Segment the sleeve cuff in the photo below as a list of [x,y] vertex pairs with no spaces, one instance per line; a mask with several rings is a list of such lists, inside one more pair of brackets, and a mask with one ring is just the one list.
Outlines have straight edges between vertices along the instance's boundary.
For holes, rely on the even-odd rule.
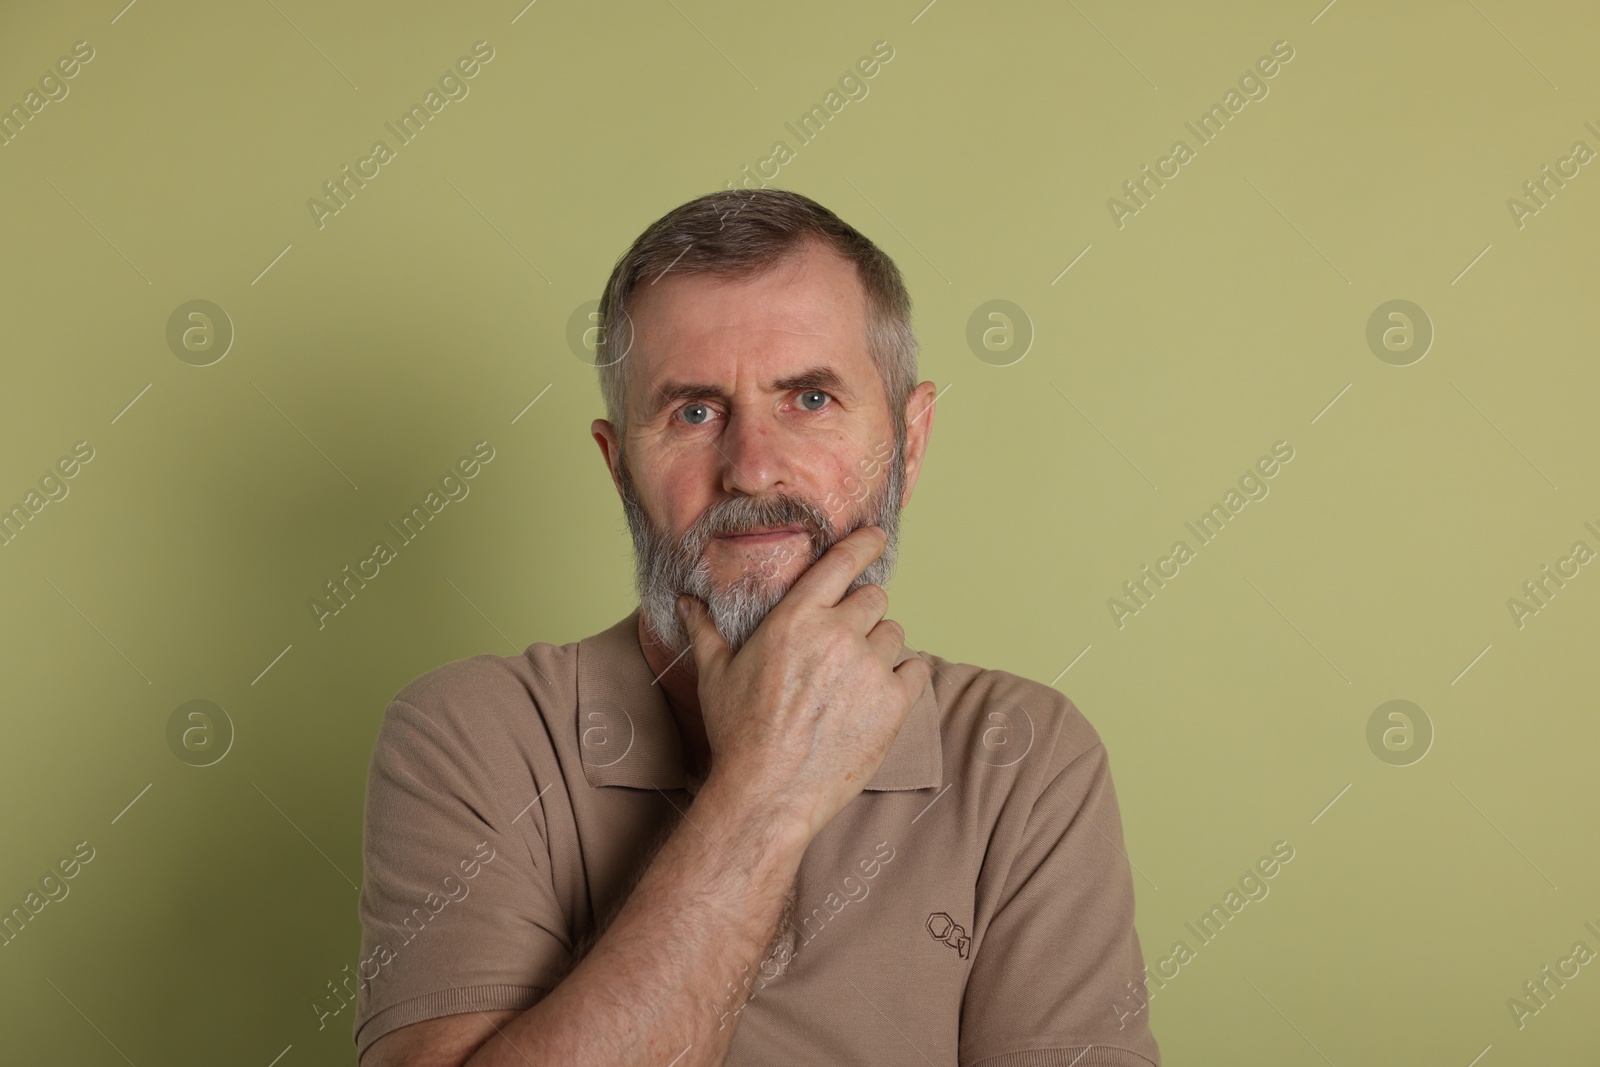
[[1130,1050],[1114,1046],[1091,1045],[1054,1048],[1033,1049],[1000,1054],[973,1060],[962,1059],[962,1067],[1160,1067],[1144,1056]]
[[447,1015],[478,1011],[507,1010],[524,1010],[534,1005],[547,993],[547,989],[511,984],[492,984],[445,989],[406,1000],[380,1011],[363,1022],[354,1033],[358,1059],[381,1037],[404,1026]]

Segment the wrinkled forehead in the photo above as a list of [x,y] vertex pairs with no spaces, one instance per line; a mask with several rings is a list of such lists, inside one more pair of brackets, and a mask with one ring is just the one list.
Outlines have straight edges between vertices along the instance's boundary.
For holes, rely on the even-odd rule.
[[867,345],[867,304],[852,263],[833,252],[820,250],[753,277],[673,274],[670,270],[636,288],[629,310],[633,331],[629,352],[630,408],[641,417],[650,417],[664,386],[690,384],[714,387],[726,396],[765,391],[779,382],[822,367],[831,370],[858,399],[872,396],[877,376]]

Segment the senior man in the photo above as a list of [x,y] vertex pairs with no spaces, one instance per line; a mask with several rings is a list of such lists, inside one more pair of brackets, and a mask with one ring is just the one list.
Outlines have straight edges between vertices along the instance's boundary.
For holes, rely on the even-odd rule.
[[1089,721],[1052,686],[913,650],[885,611],[900,516],[918,480],[934,419],[935,385],[918,379],[909,298],[895,264],[867,238],[811,198],[768,188],[705,194],[651,224],[616,264],[601,300],[597,360],[607,415],[591,428],[621,498],[635,547],[639,608],[601,633],[570,644],[533,643],[520,657],[483,654],[437,667],[404,686],[385,710],[367,781],[362,956],[352,977],[355,1039],[363,1066],[616,1064],[686,1067],[765,1064],[1144,1067],[1161,1063],[1151,1030],[1131,877],[1106,750]]

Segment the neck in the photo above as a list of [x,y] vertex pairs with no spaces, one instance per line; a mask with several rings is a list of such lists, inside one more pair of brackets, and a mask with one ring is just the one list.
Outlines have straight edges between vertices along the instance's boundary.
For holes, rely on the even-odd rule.
[[698,679],[692,651],[684,651],[681,656],[659,642],[652,631],[647,627],[641,613],[638,623],[640,645],[652,675],[661,689],[678,728],[685,755],[692,762],[694,770],[702,777],[709,771],[711,755],[698,696]]

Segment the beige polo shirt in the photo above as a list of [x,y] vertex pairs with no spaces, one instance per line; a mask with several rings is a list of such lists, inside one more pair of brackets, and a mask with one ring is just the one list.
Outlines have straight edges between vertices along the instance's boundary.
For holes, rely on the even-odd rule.
[[[731,988],[705,1010],[737,1028],[726,1063],[731,1067],[776,1063],[926,1067],[1149,1067],[1161,1061],[1151,1032],[1131,875],[1107,753],[1093,727],[1066,696],[1036,681],[924,654],[936,669],[871,782],[809,845],[799,869],[787,939],[741,982],[752,993],[741,1011]],[[480,655],[439,666],[407,684],[387,707],[374,748],[366,792],[362,934],[353,1028],[359,1053],[399,1026],[452,1013],[527,1008],[561,980],[576,945],[621,904],[651,848],[675,825],[693,798],[676,723],[639,646],[636,611],[601,633],[569,645],[534,644],[521,656]]]

